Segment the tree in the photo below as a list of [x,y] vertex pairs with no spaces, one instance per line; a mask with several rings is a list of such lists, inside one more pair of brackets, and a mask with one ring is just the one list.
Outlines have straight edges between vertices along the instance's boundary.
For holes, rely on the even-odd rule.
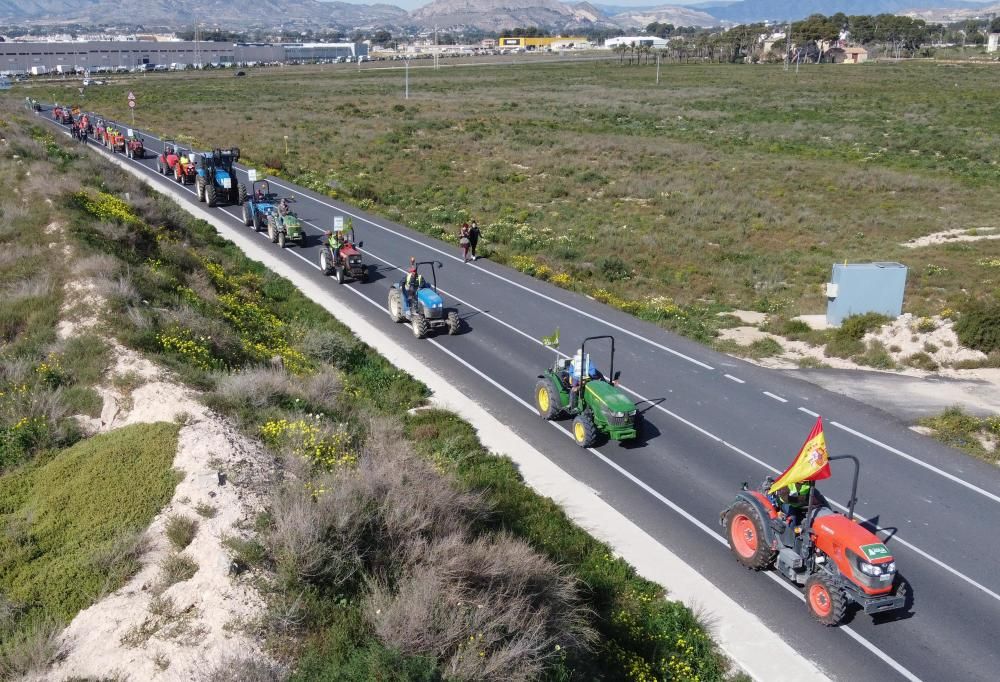
[[1000,33],[1000,17],[995,17],[990,24],[990,33]]
[[389,44],[392,40],[392,35],[388,31],[382,30],[377,30],[373,35],[372,39],[375,44],[384,45]]

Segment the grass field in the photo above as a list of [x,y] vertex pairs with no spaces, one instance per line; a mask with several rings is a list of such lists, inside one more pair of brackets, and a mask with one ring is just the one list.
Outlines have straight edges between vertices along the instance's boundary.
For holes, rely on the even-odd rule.
[[997,204],[992,190],[1000,176],[995,154],[1000,136],[999,91],[995,67],[934,64],[811,66],[794,75],[778,66],[664,65],[657,88],[654,66],[628,67],[610,61],[585,63],[410,70],[411,99],[403,100],[403,71],[296,67],[252,72],[241,80],[226,72],[139,78],[87,91],[87,106],[127,120],[126,91],[134,90],[140,103],[136,124],[203,145],[239,145],[248,161],[425,231],[454,239],[458,223],[475,216],[484,227],[486,252],[523,270],[622,305],[627,300],[672,311],[666,296],[685,312],[743,307],[790,314],[823,310],[822,286],[834,261],[900,260],[911,267],[905,309],[923,315],[962,305],[963,288],[974,294],[994,293],[1000,241],[903,250],[898,243],[943,229],[994,227]]

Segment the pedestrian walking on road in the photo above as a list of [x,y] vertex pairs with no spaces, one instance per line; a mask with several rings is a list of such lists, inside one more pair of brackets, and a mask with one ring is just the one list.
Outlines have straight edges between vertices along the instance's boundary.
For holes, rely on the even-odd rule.
[[464,262],[469,262],[469,252],[471,243],[470,236],[470,227],[468,223],[464,223],[460,229],[459,242],[462,252]]
[[473,220],[471,223],[469,230],[470,250],[471,256],[473,261],[477,260],[478,257],[476,252],[478,243],[480,236],[480,230],[477,221]]

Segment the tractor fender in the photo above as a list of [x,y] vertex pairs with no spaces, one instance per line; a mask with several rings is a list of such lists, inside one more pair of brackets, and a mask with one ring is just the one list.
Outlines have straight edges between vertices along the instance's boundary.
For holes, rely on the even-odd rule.
[[756,491],[743,490],[738,493],[732,503],[721,512],[719,521],[721,526],[725,527],[725,520],[731,508],[739,502],[746,502],[759,514],[761,521],[761,527],[765,536],[765,540],[770,547],[777,549],[780,543],[777,534],[771,526],[770,520],[777,517],[777,512],[765,495]]

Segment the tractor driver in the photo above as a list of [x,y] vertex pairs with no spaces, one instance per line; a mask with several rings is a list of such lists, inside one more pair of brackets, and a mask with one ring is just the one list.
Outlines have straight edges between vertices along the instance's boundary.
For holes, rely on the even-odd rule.
[[412,308],[416,303],[417,290],[423,286],[423,277],[418,273],[414,257],[410,258],[410,267],[406,275],[404,282],[404,292],[407,297],[409,305]]
[[[591,363],[589,354],[581,361],[579,353],[572,360],[569,365],[570,393],[571,403],[575,400],[576,394],[579,390],[582,383],[586,381],[603,379],[603,375],[594,364]],[[585,372],[586,379],[581,381]]]
[[813,485],[811,481],[802,481],[804,482],[793,483],[776,491],[777,505],[787,524],[794,526],[806,511],[808,507]]

